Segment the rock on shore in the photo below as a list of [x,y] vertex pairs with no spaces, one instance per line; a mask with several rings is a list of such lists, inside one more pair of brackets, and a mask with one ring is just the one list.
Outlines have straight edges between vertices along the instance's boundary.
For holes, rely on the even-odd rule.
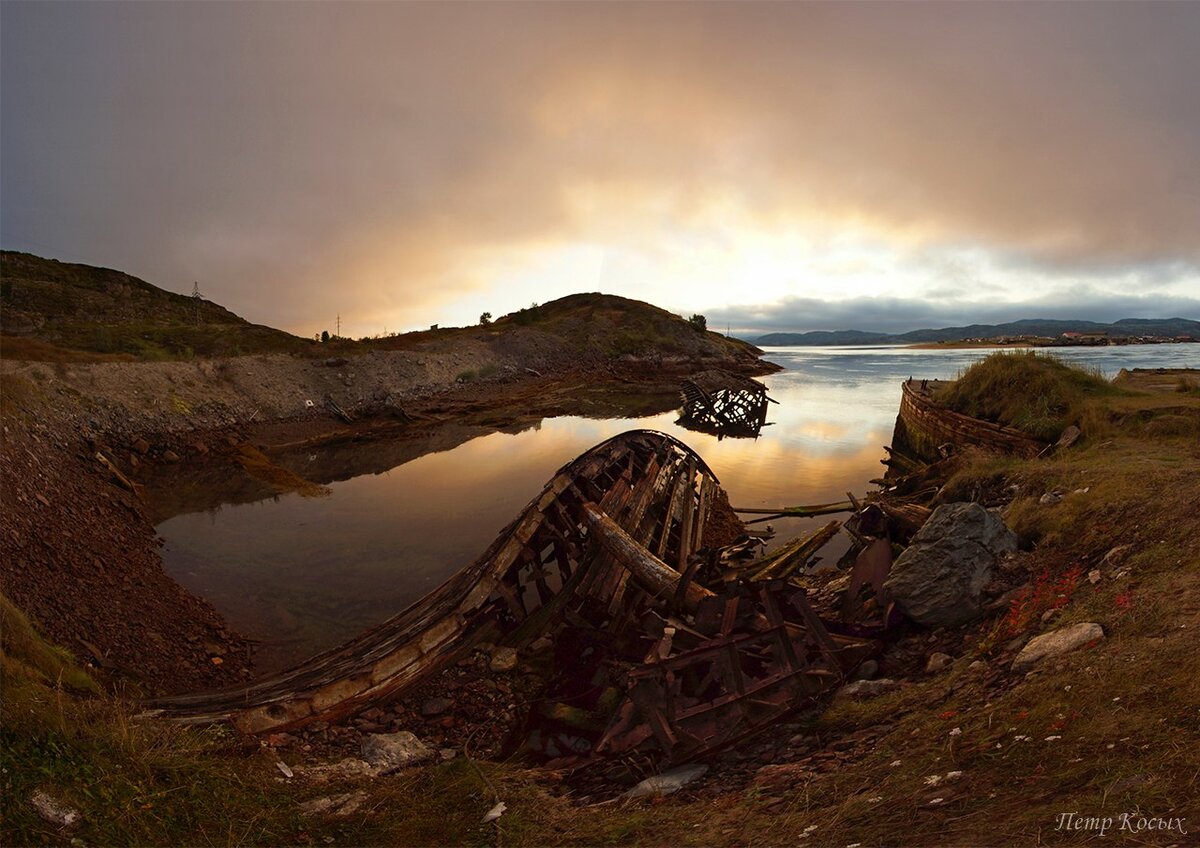
[[927,626],[961,625],[978,617],[983,613],[982,596],[1000,557],[1017,549],[1016,535],[978,503],[955,503],[938,507],[894,564],[885,586],[910,619]]

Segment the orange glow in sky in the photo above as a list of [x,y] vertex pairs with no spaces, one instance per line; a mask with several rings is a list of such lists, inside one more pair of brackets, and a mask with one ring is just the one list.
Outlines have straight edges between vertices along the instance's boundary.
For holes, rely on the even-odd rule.
[[598,290],[640,298],[743,330],[836,328],[843,321],[909,323],[1054,315],[1104,319],[1200,312],[1199,6],[1195,4],[642,4],[6,4],[2,6],[3,246],[130,271],[179,292],[197,280],[211,298],[252,319],[311,335],[341,313],[343,330],[355,335],[473,321],[578,291]]

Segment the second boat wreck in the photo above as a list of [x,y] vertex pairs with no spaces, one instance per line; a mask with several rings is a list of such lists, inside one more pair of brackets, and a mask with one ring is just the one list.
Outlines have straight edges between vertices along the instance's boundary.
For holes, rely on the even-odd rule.
[[859,583],[873,585],[869,624],[857,609],[820,616],[802,590],[783,576],[806,564],[818,545],[791,545],[767,558],[754,558],[757,540],[743,536],[714,473],[688,446],[662,433],[640,429],[607,440],[564,466],[476,561],[412,607],[344,645],[282,673],[234,690],[161,699],[150,706],[177,720],[198,723],[228,720],[245,733],[263,733],[340,719],[394,698],[483,643],[519,651],[537,639],[572,640],[586,646],[572,669],[559,671],[526,746],[559,765],[577,767],[608,757],[638,754],[662,763],[686,761],[753,734],[837,688],[855,668],[881,647],[876,638],[888,622],[878,550],[862,556]]

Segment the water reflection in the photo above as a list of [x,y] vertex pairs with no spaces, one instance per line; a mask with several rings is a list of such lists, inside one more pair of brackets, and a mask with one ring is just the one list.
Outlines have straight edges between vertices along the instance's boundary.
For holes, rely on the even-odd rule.
[[[268,642],[258,659],[266,670],[333,646],[402,609],[475,558],[562,464],[604,439],[631,428],[645,427],[669,432],[693,447],[719,476],[735,506],[772,507],[838,500],[849,490],[861,494],[881,471],[882,445],[889,443],[903,379],[911,376],[945,378],[988,352],[984,350],[922,351],[901,348],[769,350],[767,357],[788,369],[762,379],[779,404],[770,406],[768,426],[757,440],[723,439],[678,427],[675,410],[641,417],[598,419],[571,416],[521,423],[502,433],[479,426],[441,427],[427,434],[380,443],[347,445],[284,457],[282,463],[316,482],[330,483],[332,496],[313,500],[292,495],[215,508],[213,489],[201,501],[204,513],[183,502],[160,505],[161,515],[179,513],[159,524],[167,570],[188,589],[212,602],[238,630]],[[1197,345],[1071,349],[1066,356],[1097,366],[1111,376],[1122,367],[1185,367],[1200,365]],[[787,519],[776,522],[777,544],[814,525],[814,520]],[[236,484],[234,501],[261,496],[257,488]]]

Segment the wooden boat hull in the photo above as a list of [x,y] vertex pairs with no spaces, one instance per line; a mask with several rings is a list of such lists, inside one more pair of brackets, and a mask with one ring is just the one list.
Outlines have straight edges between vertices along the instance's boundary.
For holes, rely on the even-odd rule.
[[336,649],[317,656],[283,672],[235,689],[162,698],[147,705],[168,718],[194,723],[229,721],[246,733],[260,733],[296,728],[317,720],[332,721],[393,698],[482,640],[518,645],[537,637],[564,608],[586,603],[605,605],[615,620],[634,617],[647,600],[624,567],[589,542],[584,505],[594,502],[635,540],[671,566],[681,568],[703,541],[705,524],[720,482],[700,457],[672,436],[638,429],[609,439],[564,466],[476,561],[409,608]]

